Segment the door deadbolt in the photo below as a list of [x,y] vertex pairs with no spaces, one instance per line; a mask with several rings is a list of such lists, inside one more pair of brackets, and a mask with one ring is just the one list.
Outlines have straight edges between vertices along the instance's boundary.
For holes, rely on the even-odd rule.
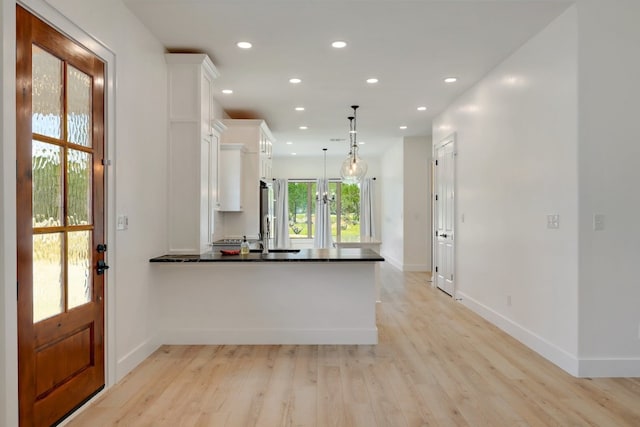
[[106,264],[104,260],[99,260],[98,259],[96,268],[98,276],[99,275],[103,275],[106,270],[110,267]]

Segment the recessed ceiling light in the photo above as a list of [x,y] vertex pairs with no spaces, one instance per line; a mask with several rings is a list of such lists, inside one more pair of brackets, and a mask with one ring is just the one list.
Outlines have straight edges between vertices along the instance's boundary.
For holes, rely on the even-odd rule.
[[286,143],[287,145],[291,145],[294,143],[291,141],[287,141]]
[[408,128],[406,127],[408,126],[403,125],[398,127],[403,130]]
[[299,129],[302,130],[306,130],[309,128],[306,126],[300,126]]
[[363,145],[367,143],[363,141],[361,141],[360,140],[359,145]]
[[448,77],[444,79],[444,82],[449,83],[453,83],[457,81],[457,78],[455,77]]
[[416,110],[420,111],[424,111],[428,108],[425,106],[421,106],[416,108],[418,109]]
[[296,107],[295,110],[298,111],[303,111],[306,109],[303,107]]
[[252,46],[253,45],[249,42],[243,41],[237,43],[237,47],[241,48],[242,49],[250,49]]
[[343,41],[335,41],[332,43],[332,47],[337,48],[342,48],[346,47],[347,43]]
[[301,83],[302,80],[298,78],[292,78],[288,80],[290,81],[288,82],[295,84]]
[[222,92],[224,94],[232,94],[233,92],[233,90],[229,89],[223,89]]
[[376,78],[368,78],[366,81],[367,83],[372,84],[378,83],[379,80]]
[[298,154],[294,152],[291,153],[292,156],[296,156]]

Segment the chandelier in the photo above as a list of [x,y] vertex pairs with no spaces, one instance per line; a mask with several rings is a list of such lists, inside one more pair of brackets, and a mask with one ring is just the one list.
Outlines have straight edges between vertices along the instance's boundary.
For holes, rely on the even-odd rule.
[[[335,201],[335,194],[330,195],[329,197],[328,191],[324,191],[321,195],[317,192],[316,193],[316,201],[321,201],[325,204],[327,204],[330,200],[331,202]],[[328,190],[328,182],[326,178],[326,162],[327,148],[323,148],[324,156],[324,174],[323,176],[326,187],[327,185],[326,190]]]
[[347,158],[343,161],[340,172],[342,183],[351,184],[359,183],[365,177],[367,170],[367,163],[361,159],[358,155],[357,132],[356,128],[357,124],[357,115],[356,110],[360,107],[357,105],[350,106],[353,110],[353,116],[348,117],[350,129],[349,133],[350,145],[350,150]]

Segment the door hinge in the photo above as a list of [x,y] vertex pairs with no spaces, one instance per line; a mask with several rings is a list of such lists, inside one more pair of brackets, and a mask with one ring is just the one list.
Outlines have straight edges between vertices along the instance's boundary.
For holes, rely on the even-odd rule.
[[438,166],[438,160],[435,160],[435,166]]
[[103,157],[102,162],[101,160],[103,166],[110,166],[111,164],[111,160],[107,159],[104,159]]
[[435,197],[435,201],[438,201],[438,196],[436,193]]
[[435,271],[437,274],[438,270],[438,266],[435,267]]
[[17,280],[16,285],[16,301],[20,300],[19,299],[19,283]]

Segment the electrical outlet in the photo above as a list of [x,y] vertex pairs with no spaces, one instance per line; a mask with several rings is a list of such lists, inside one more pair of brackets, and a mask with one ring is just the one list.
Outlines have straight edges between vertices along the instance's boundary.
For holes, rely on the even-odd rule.
[[548,214],[547,217],[547,228],[550,229],[558,229],[560,225],[560,219],[559,214]]
[[604,214],[594,214],[593,217],[593,230],[596,231],[601,231],[605,229],[605,218]]

